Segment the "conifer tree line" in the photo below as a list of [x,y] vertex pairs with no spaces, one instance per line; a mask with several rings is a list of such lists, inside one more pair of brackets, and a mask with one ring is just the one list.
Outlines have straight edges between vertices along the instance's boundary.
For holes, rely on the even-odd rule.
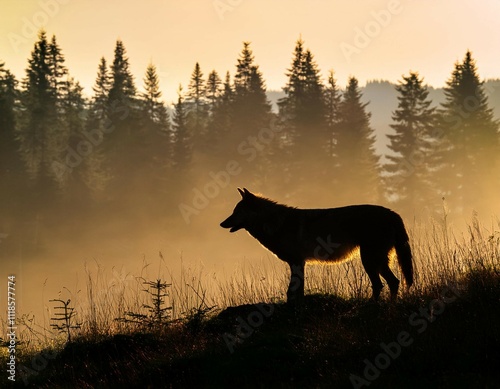
[[387,137],[391,153],[383,160],[374,150],[375,135],[370,123],[369,105],[362,102],[361,90],[355,77],[350,77],[344,91],[339,88],[333,71],[329,71],[324,80],[311,52],[300,38],[296,43],[290,65],[286,70],[287,82],[275,113],[267,97],[265,81],[248,42],[244,43],[233,73],[219,74],[215,69],[206,74],[197,62],[186,86],[179,86],[177,98],[170,111],[163,100],[159,78],[155,65],[149,63],[140,87],[131,74],[129,61],[123,41],[117,40],[112,61],[102,57],[96,66],[96,78],[91,97],[85,97],[81,86],[66,67],[64,55],[56,39],[41,31],[31,53],[24,78],[17,80],[4,63],[0,62],[0,213],[4,219],[26,217],[42,213],[133,207],[137,209],[138,194],[143,206],[166,212],[177,212],[177,202],[190,198],[192,189],[210,178],[209,172],[222,171],[229,160],[237,161],[247,187],[299,196],[330,196],[333,206],[358,202],[391,204],[393,208],[416,214],[426,207],[439,206],[441,198],[446,198],[450,209],[461,211],[469,208],[484,211],[485,197],[500,193],[499,122],[495,120],[471,53],[467,52],[462,62],[456,63],[445,88],[445,101],[438,106],[431,101],[422,77],[414,71],[404,75],[397,86],[398,104],[392,115],[392,133]]

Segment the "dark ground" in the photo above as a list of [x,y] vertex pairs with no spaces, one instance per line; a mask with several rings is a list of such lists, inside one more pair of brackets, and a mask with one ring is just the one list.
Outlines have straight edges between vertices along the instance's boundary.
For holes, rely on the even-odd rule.
[[302,310],[294,311],[282,303],[249,305],[228,308],[210,317],[192,316],[190,320],[174,323],[156,333],[138,332],[97,339],[81,336],[60,351],[47,350],[40,355],[29,355],[19,362],[24,372],[18,371],[16,387],[45,388],[193,388],[205,387],[222,388],[423,388],[500,388],[500,275],[495,271],[472,273],[458,285],[437,287],[421,296],[408,297],[394,304],[385,301],[374,303],[364,300],[344,300],[334,296],[308,295]]

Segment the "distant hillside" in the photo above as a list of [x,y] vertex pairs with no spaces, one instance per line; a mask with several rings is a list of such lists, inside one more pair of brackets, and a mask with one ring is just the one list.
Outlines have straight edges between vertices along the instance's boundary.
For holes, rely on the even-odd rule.
[[[372,113],[371,123],[376,135],[376,150],[381,156],[386,154],[390,151],[387,147],[387,134],[391,133],[390,125],[392,121],[392,114],[397,107],[397,93],[395,89],[395,84],[388,81],[377,80],[367,82],[366,86],[361,88],[363,102],[368,103],[367,110]],[[489,99],[490,107],[493,108],[496,118],[500,119],[500,79],[487,80],[484,85],[486,93]],[[443,88],[437,88],[429,87],[429,96],[436,107],[445,100]],[[267,95],[273,106],[273,110],[277,111],[277,101],[281,98],[285,96],[283,91],[268,91]]]

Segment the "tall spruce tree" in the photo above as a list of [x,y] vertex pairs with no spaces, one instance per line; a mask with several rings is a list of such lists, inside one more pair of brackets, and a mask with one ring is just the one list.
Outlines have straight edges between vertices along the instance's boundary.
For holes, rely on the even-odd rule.
[[[243,48],[237,61],[234,79],[234,92],[230,110],[231,118],[231,125],[228,140],[227,150],[231,150],[232,157],[240,159],[244,155],[244,161],[252,164],[246,181],[255,186],[261,185],[272,170],[276,170],[276,166],[270,165],[269,156],[275,137],[266,138],[263,142],[259,135],[264,128],[269,128],[271,116],[271,106],[267,98],[265,83],[261,72],[255,63],[255,59],[249,42],[243,42]],[[241,147],[249,139],[257,139],[251,147]]]
[[159,83],[159,79],[156,68],[153,64],[149,64],[144,78],[144,91],[141,95],[141,107],[142,113],[141,118],[143,130],[143,135],[146,140],[146,145],[144,159],[146,171],[145,176],[151,177],[150,184],[152,184],[152,189],[160,189],[158,182],[167,167],[171,162],[171,138],[170,117],[164,102],[161,100],[162,94]]
[[392,116],[393,123],[391,127],[396,133],[388,135],[390,141],[389,148],[394,154],[386,156],[388,163],[384,165],[384,170],[388,173],[385,179],[385,187],[387,196],[397,203],[400,208],[413,215],[439,198],[431,189],[430,180],[432,173],[436,169],[432,154],[434,146],[433,131],[436,121],[435,109],[431,107],[432,101],[428,98],[429,92],[418,73],[410,72],[409,76],[405,76],[396,87],[398,94],[398,107]]
[[97,76],[93,88],[94,94],[90,106],[87,120],[90,125],[89,128],[95,129],[100,129],[101,132],[104,132],[104,126],[106,125],[107,117],[107,112],[109,97],[109,93],[111,86],[111,80],[106,60],[103,56],[99,61]]
[[66,166],[64,173],[59,178],[65,196],[66,204],[70,206],[74,209],[85,209],[90,203],[95,186],[96,178],[96,160],[94,154],[98,145],[85,133],[85,122],[84,118],[87,104],[83,96],[83,89],[80,84],[70,77],[67,81],[64,88],[66,92],[65,98],[62,102],[62,107],[64,111],[63,119],[65,123],[66,135],[65,143],[67,146],[63,156],[63,163],[70,155],[74,162],[71,166]]
[[146,70],[146,73],[144,79],[144,91],[141,95],[141,103],[144,117],[149,121],[148,126],[152,127],[153,132],[168,137],[170,132],[170,124],[169,115],[165,103],[161,100],[162,94],[160,87],[156,68],[153,64],[149,64]]
[[5,68],[5,63],[0,61],[0,108],[1,112],[0,119],[0,127],[2,136],[5,136],[5,141],[0,143],[0,145],[5,147],[7,144],[15,138],[14,131],[16,122],[15,113],[15,106],[18,96],[17,85],[18,83],[13,74],[9,70]]
[[216,71],[212,70],[209,74],[207,79],[206,86],[206,97],[209,103],[209,113],[213,113],[214,108],[217,101],[222,92],[222,81]]
[[48,63],[49,65],[50,75],[49,80],[51,88],[56,95],[57,100],[60,106],[64,104],[63,100],[64,100],[68,92],[68,86],[67,82],[68,70],[65,65],[65,59],[61,49],[59,46],[55,35],[53,35],[50,42],[49,47],[49,59]]
[[443,168],[438,176],[437,184],[453,210],[468,213],[472,210],[484,212],[490,212],[495,203],[500,188],[499,183],[500,176],[498,167],[499,145],[499,122],[495,119],[477,72],[476,63],[468,50],[462,63],[456,63],[451,76],[445,87],[445,100],[440,111],[441,117],[441,124],[444,134],[441,151],[441,160]]
[[63,59],[62,54],[53,55],[59,51],[53,38],[52,44],[48,42],[46,34],[42,29],[39,34],[26,69],[26,76],[23,82],[23,92],[21,96],[21,102],[23,113],[19,126],[20,151],[32,181],[33,195],[38,198],[33,202],[39,209],[43,208],[48,209],[54,202],[57,190],[57,183],[59,169],[54,169],[53,163],[57,161],[62,151],[61,148],[64,143],[65,131],[61,128],[60,103],[62,99],[61,92],[65,88],[60,88],[60,78],[65,72],[61,71]]
[[337,128],[340,119],[339,110],[342,97],[335,78],[333,70],[329,70],[328,83],[324,93],[326,126],[327,130],[327,135],[326,150],[328,157],[333,158],[335,154],[335,147],[336,139],[335,139]]
[[173,153],[173,165],[176,170],[181,171],[188,169],[192,158],[192,148],[191,135],[189,130],[187,109],[182,91],[182,86],[179,86],[178,93],[178,97],[177,101],[174,105],[173,123],[172,127]]
[[129,68],[129,62],[123,42],[118,40],[115,47],[114,58],[111,67],[111,86],[108,94],[107,115],[110,130],[106,136],[104,145],[110,172],[113,177],[109,184],[117,196],[123,197],[123,193],[133,195],[125,189],[138,184],[137,180],[141,179],[141,158],[145,145],[140,129],[140,120],[137,94],[133,77]]
[[243,42],[243,48],[237,61],[235,77],[234,78],[234,84],[235,96],[242,97],[249,92],[250,81],[251,77],[252,69],[255,65],[253,64],[254,58],[252,51],[250,48],[250,42]]
[[210,113],[207,125],[206,140],[206,150],[212,159],[217,159],[226,160],[228,143],[224,141],[231,130],[232,114],[233,92],[229,70],[226,74],[224,82],[219,93],[215,97],[215,90],[216,81],[212,84],[212,88],[208,87],[210,99]]
[[107,184],[110,178],[108,161],[104,146],[108,136],[113,130],[113,126],[107,115],[109,96],[109,92],[111,85],[111,81],[106,60],[103,56],[99,61],[97,76],[93,88],[93,96],[88,106],[85,124],[85,132],[87,140],[93,145],[92,153],[86,160],[88,172],[88,176],[89,186],[92,192],[92,196],[95,197],[104,192]]
[[339,121],[335,148],[336,162],[335,166],[336,186],[336,198],[343,203],[362,202],[377,202],[380,198],[379,157],[375,154],[374,147],[375,136],[370,125],[371,114],[366,111],[367,104],[361,102],[361,94],[356,77],[350,77],[339,108]]
[[116,43],[113,62],[111,66],[110,87],[108,94],[108,98],[107,115],[113,130],[109,138],[113,140],[113,144],[117,147],[122,146],[130,141],[132,135],[132,131],[135,126],[134,119],[136,119],[136,90],[133,78],[129,68],[129,62],[123,42],[119,39]]
[[206,85],[203,73],[198,62],[197,62],[193,71],[187,91],[187,97],[185,102],[188,109],[188,123],[190,127],[190,132],[192,135],[192,139],[195,148],[201,150],[204,148],[205,132],[205,128],[208,115],[206,96]]
[[238,143],[247,137],[252,135],[255,136],[259,130],[268,124],[271,107],[266,94],[266,89],[262,74],[259,69],[258,65],[254,65],[254,57],[249,42],[244,42],[242,51],[237,61],[236,72],[234,78],[234,92],[232,100],[232,124]]
[[[24,172],[25,170],[19,152],[19,143],[17,139],[16,128],[16,109],[18,98],[17,81],[12,73],[5,67],[5,62],[0,62],[0,180],[1,184],[0,197],[0,213],[5,224],[11,218],[22,216],[20,210],[22,204],[20,201],[20,194],[24,192],[25,176]],[[8,230],[7,226],[0,224],[0,228],[5,232]]]
[[330,139],[327,134],[326,111],[324,89],[318,67],[310,50],[304,48],[304,41],[300,38],[296,43],[291,66],[286,73],[288,80],[286,85],[283,89],[286,96],[278,101],[280,118],[286,135],[284,139],[287,152],[282,154],[285,164],[288,168],[289,174],[285,179],[294,183],[295,187],[288,190],[299,190],[306,196],[320,189],[326,189],[325,181],[329,168],[326,162],[326,151]]
[[287,84],[283,89],[286,95],[279,103],[281,116],[284,121],[296,145],[313,140],[319,141],[324,140],[325,120],[325,102],[323,92],[324,88],[322,84],[320,74],[316,63],[310,50],[304,48],[304,42],[300,38],[296,43],[293,56],[292,65],[286,74],[288,78]]
[[124,105],[132,104],[136,94],[136,90],[132,75],[131,75],[129,67],[129,62],[124,44],[121,40],[117,40],[114,53],[114,59],[111,68],[111,87],[109,93],[109,101],[111,105],[116,104],[126,104]]

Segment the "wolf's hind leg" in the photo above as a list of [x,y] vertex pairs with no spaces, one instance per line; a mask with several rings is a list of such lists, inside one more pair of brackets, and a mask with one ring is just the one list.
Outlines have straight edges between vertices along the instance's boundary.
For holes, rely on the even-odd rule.
[[380,272],[381,275],[386,281],[389,286],[391,295],[391,300],[396,300],[400,281],[399,280],[393,273],[390,268],[387,262],[382,268]]
[[376,255],[376,250],[371,249],[366,247],[360,247],[360,253],[363,266],[369,277],[372,284],[372,288],[373,292],[372,299],[376,301],[378,300],[381,291],[383,287],[379,274],[379,262]]

